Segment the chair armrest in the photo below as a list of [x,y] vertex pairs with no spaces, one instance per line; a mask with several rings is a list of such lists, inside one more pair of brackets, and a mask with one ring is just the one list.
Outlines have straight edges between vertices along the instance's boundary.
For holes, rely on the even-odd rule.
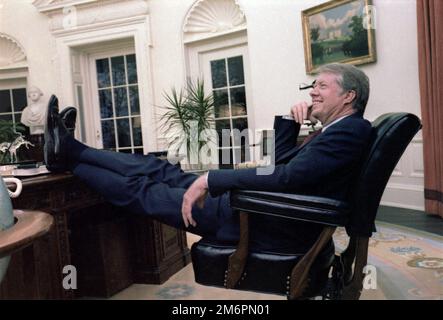
[[17,219],[17,221],[12,227],[0,232],[0,258],[7,256],[29,245],[34,241],[48,232],[53,224],[53,217],[46,213],[38,211],[18,210],[14,210],[14,215]]
[[312,196],[283,193],[265,192],[261,191],[233,190],[230,195],[230,206],[234,209],[246,212],[267,215],[278,216],[283,218],[306,221],[325,225],[338,226],[344,226],[347,222],[350,209],[348,203],[334,199]]

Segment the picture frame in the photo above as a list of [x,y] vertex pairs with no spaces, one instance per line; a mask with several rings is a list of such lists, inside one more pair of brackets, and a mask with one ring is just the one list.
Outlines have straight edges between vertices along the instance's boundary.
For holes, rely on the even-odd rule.
[[371,0],[333,0],[305,10],[301,12],[303,31],[306,74],[315,74],[320,66],[329,63],[347,63],[355,65],[359,65],[374,62],[376,61],[375,30],[375,11]]

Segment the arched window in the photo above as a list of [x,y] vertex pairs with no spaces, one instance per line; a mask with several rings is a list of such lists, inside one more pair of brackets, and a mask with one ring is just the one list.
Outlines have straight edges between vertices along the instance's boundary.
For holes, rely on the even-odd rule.
[[21,45],[14,39],[8,35],[0,33],[0,120],[13,121],[14,124],[20,122],[22,109],[27,105],[26,83],[27,71],[27,61],[25,52]]
[[248,161],[251,157],[249,128],[251,130],[252,116],[252,99],[250,93],[249,68],[247,38],[247,22],[244,12],[235,0],[199,0],[190,9],[185,19],[183,27],[183,38],[187,67],[187,76],[193,80],[199,78],[204,80],[206,94],[213,93],[215,104],[214,108],[215,128],[218,134],[218,158],[219,168],[232,168],[233,164]]

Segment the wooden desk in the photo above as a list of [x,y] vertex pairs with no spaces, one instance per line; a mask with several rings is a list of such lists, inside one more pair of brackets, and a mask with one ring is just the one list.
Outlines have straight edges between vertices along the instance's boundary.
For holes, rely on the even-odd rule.
[[[134,283],[143,283],[160,284],[190,262],[185,233],[142,216],[130,214],[107,203],[97,194],[72,175],[68,174],[50,174],[23,179],[23,191],[19,198],[13,200],[13,208],[18,209],[37,209],[50,213],[54,218],[54,227],[49,234],[31,246],[13,255],[7,274],[0,286],[0,299],[69,299],[86,296],[99,297],[108,297]],[[75,266],[77,273],[77,290],[65,290],[62,285],[63,279],[67,274],[63,274],[63,268],[69,265]]]

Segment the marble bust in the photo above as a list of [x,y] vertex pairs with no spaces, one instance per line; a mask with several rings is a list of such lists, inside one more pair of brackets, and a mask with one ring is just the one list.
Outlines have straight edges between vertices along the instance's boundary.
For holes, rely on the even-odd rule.
[[25,107],[22,113],[21,119],[21,123],[30,128],[30,134],[33,135],[43,134],[44,130],[46,115],[46,104],[41,98],[43,95],[42,91],[38,88],[33,86],[28,89],[28,97],[31,103],[26,107]]

